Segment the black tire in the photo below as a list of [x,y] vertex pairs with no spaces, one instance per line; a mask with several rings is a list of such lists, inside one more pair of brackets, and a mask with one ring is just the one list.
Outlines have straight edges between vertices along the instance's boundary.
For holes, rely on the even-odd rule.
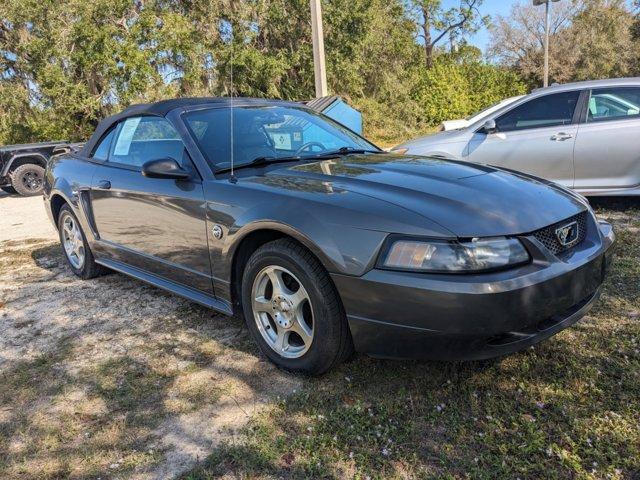
[[[353,352],[353,344],[341,300],[327,272],[314,255],[301,245],[290,239],[280,239],[265,244],[254,252],[246,264],[241,282],[241,295],[245,321],[249,330],[265,355],[274,363],[285,370],[314,375],[322,374],[346,360]],[[286,358],[277,353],[265,340],[260,332],[254,317],[252,294],[253,283],[262,270],[270,266],[283,267],[295,275],[308,294],[313,315],[313,339],[308,350],[299,358]]]
[[28,196],[40,195],[43,190],[45,169],[39,165],[35,164],[24,164],[19,166],[9,174],[12,186],[19,195]]
[[17,194],[17,191],[11,186],[2,186],[4,187],[0,187],[0,190],[12,195]]
[[[94,278],[105,273],[105,268],[96,263],[81,226],[69,205],[66,204],[62,206],[58,215],[57,223],[60,241],[67,263],[75,275],[85,280]],[[64,246],[63,229],[63,223],[66,216],[70,216],[76,224],[80,232],[84,249],[84,260],[81,267],[74,266],[67,253]]]

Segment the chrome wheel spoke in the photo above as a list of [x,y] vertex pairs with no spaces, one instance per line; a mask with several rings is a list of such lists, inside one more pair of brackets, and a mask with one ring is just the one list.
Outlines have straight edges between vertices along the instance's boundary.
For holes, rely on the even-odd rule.
[[300,286],[296,292],[286,296],[292,302],[293,308],[297,310],[308,298],[308,295],[304,288],[300,284]]
[[271,300],[267,299],[263,296],[253,299],[253,306],[254,312],[265,312],[271,314],[273,313],[273,306]]
[[304,343],[305,346],[310,345],[312,339],[313,333],[312,328],[308,327],[303,319],[301,322],[298,318],[291,327],[291,331],[296,332],[300,337]]
[[71,222],[69,217],[67,217],[64,222],[63,226],[64,230],[67,235],[68,239],[70,239],[74,237],[73,227],[73,223]]
[[288,345],[286,341],[286,337],[288,336],[287,331],[279,327],[278,331],[274,346],[276,351],[281,354],[285,352],[287,349]]
[[282,278],[282,272],[274,268],[270,268],[266,273],[272,285],[272,298],[277,296],[282,295],[287,291],[286,287]]

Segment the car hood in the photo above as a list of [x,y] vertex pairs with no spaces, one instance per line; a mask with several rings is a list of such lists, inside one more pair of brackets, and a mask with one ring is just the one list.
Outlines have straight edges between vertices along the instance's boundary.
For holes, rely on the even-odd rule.
[[385,202],[410,211],[440,225],[458,237],[480,237],[510,235],[528,233],[570,217],[588,208],[580,198],[559,186],[540,180],[482,165],[423,157],[404,156],[392,154],[347,155],[341,158],[294,165],[270,170],[253,180],[275,188],[287,190],[294,195],[312,189],[312,185],[323,187],[314,191],[314,195],[335,196],[346,192]]

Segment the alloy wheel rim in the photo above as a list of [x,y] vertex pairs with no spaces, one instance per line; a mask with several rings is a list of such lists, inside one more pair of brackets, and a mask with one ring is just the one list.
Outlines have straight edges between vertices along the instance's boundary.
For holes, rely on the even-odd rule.
[[282,266],[271,265],[262,269],[254,279],[252,290],[252,304],[255,323],[261,335],[270,348],[284,358],[298,358],[304,355],[310,348],[314,337],[314,324],[313,311],[309,295],[300,281],[288,270]]
[[62,228],[63,246],[67,257],[72,266],[77,269],[81,269],[83,267],[85,259],[85,250],[81,232],[80,229],[75,220],[70,214],[65,213],[62,222]]
[[35,191],[39,190],[42,186],[43,180],[41,176],[36,172],[30,171],[32,172],[26,172],[21,178],[23,186],[30,191]]

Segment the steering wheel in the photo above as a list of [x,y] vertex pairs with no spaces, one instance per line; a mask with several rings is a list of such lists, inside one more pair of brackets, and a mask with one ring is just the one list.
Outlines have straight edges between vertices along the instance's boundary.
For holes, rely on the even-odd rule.
[[310,149],[313,147],[318,147],[322,149],[322,150],[326,150],[326,147],[321,143],[316,141],[312,141],[306,143],[301,146],[295,151],[295,155],[297,155],[304,151],[306,149]]

